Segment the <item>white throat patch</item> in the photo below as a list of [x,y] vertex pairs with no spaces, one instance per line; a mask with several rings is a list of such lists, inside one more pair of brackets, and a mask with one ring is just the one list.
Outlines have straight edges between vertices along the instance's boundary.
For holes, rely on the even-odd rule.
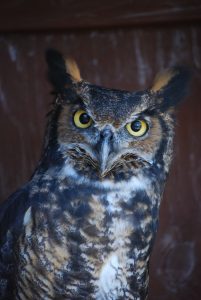
[[147,189],[150,184],[150,180],[141,175],[136,176],[132,176],[128,181],[124,180],[116,182],[113,181],[108,179],[100,181],[90,179],[85,176],[78,174],[74,168],[71,165],[67,164],[62,168],[60,175],[62,177],[68,177],[75,180],[76,184],[80,185],[81,184],[85,184],[87,185],[105,189],[110,190],[114,190],[118,191],[123,189],[124,191],[129,192],[135,190],[140,190]]

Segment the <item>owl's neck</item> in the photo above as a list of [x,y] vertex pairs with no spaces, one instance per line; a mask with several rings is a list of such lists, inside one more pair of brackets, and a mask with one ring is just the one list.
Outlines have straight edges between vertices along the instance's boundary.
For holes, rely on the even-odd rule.
[[132,168],[126,171],[124,169],[120,169],[118,173],[115,170],[115,173],[107,175],[106,177],[100,177],[97,171],[83,164],[83,168],[81,170],[79,161],[73,160],[64,153],[61,152],[57,144],[51,144],[47,146],[43,153],[37,169],[34,174],[50,173],[57,178],[58,176],[62,178],[67,178],[71,180],[74,184],[84,184],[97,187],[108,189],[117,189],[126,188],[135,190],[136,189],[147,189],[147,186],[152,184],[157,185],[159,184],[162,189],[167,176],[168,171],[164,171],[164,166],[159,163],[151,165],[145,168],[137,168],[139,169]]
[[152,182],[149,179],[144,177],[142,173],[137,176],[131,176],[129,179],[125,180],[119,180],[115,181],[110,179],[105,178],[99,179],[93,179],[89,178],[84,174],[77,172],[75,168],[68,164],[61,170],[60,175],[62,177],[71,179],[74,183],[78,185],[83,184],[97,188],[99,188],[109,190],[119,190],[127,188],[129,190],[147,189],[148,185]]

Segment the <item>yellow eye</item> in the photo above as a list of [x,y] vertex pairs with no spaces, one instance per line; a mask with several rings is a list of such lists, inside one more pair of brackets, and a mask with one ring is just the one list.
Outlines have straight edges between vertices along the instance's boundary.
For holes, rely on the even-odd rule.
[[75,112],[73,120],[74,120],[74,125],[75,123],[76,127],[84,129],[89,127],[92,123],[92,119],[91,118],[86,112],[87,111],[81,110],[79,110]]
[[132,122],[127,124],[126,127],[129,133],[134,136],[136,137],[140,137],[144,135],[147,132],[149,128],[147,122],[144,120],[138,120],[140,119],[136,120]]

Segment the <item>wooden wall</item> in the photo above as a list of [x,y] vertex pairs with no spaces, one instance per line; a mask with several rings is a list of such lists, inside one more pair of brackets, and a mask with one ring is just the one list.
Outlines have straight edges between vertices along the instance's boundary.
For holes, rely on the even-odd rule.
[[132,90],[145,88],[150,85],[155,74],[161,69],[176,64],[187,64],[194,67],[195,71],[191,92],[178,113],[177,132],[175,143],[175,155],[171,172],[161,207],[159,231],[151,262],[151,279],[149,300],[197,300],[201,299],[201,187],[201,103],[200,98],[201,76],[201,6],[198,1],[175,1],[171,1],[158,4],[144,0],[137,4],[132,1],[103,1],[102,6],[96,6],[94,1],[52,1],[29,1],[29,7],[25,1],[9,1],[0,4],[0,158],[0,195],[1,201],[29,179],[39,158],[46,119],[45,115],[49,111],[52,98],[50,94],[51,88],[46,79],[47,68],[44,57],[45,50],[50,47],[58,48],[67,56],[73,56],[79,63],[83,77],[89,81],[109,87]]

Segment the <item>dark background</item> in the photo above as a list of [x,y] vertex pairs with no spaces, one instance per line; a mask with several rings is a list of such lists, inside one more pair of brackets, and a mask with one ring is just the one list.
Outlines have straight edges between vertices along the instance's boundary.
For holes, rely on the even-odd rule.
[[201,147],[201,21],[201,1],[134,1],[130,0],[120,1],[91,1],[49,0],[38,1],[9,0],[0,2],[0,163],[0,198],[3,200],[29,179],[39,159],[46,120],[45,116],[50,109],[52,98],[50,94],[51,88],[46,79],[47,68],[44,57],[45,50],[49,47],[53,47],[63,52],[65,56],[71,55],[78,61],[81,71],[82,77],[93,83],[115,88],[132,90],[148,88],[156,73],[164,68],[177,64],[191,65],[195,69],[190,93],[178,112],[174,159],[161,208],[159,232],[151,260],[151,279],[149,300],[201,300]]

